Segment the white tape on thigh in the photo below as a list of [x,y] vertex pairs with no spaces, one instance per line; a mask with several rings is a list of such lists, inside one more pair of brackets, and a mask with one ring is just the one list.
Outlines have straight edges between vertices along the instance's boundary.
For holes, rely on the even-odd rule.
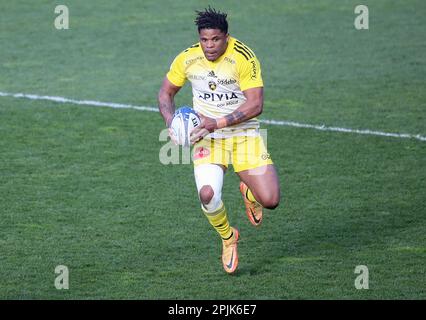
[[203,205],[208,212],[212,212],[218,209],[221,204],[221,197],[223,182],[224,173],[222,168],[218,165],[212,164],[203,164],[194,167],[194,174],[198,192],[198,194],[203,186],[210,186],[213,190],[214,194],[213,197],[209,203]]

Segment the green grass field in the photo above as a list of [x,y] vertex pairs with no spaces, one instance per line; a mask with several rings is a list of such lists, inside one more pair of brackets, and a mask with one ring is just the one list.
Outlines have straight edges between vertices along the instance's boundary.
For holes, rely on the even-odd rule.
[[[254,229],[247,220],[238,189],[238,179],[231,169],[226,175],[223,193],[231,223],[240,229],[239,272],[231,276],[224,273],[220,260],[221,241],[200,210],[191,165],[161,165],[159,133],[164,127],[160,114],[127,109],[100,108],[0,96],[0,299],[426,299],[426,141],[323,131],[282,126],[262,125],[268,132],[268,148],[279,171],[282,191],[282,203],[276,210],[267,212],[261,229]],[[229,13],[230,33],[251,47],[261,61],[265,87],[265,107],[261,118],[357,129],[426,135],[426,44],[424,36],[426,3],[421,0],[395,1],[363,1],[369,8],[369,30],[356,30],[354,8],[360,2],[351,0],[291,1],[272,0],[223,3],[219,1],[65,1],[0,1],[0,92],[58,96],[80,100],[93,100],[156,107],[156,96],[163,77],[176,54],[197,41],[193,12],[210,4]],[[57,30],[54,26],[56,4],[66,4],[70,11],[70,30]],[[369,289],[357,290],[354,285],[356,265],[366,265],[369,270]],[[69,267],[69,290],[57,290],[54,284],[58,264]],[[188,84],[176,99],[178,105],[191,103],[191,92]]]

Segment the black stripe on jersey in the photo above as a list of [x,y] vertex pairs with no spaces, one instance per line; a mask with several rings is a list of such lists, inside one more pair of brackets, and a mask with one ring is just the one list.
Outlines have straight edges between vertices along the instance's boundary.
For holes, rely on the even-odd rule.
[[201,46],[199,44],[195,44],[185,50],[184,51],[184,52],[188,52],[191,48],[195,48]]
[[244,47],[237,44],[235,44],[235,48],[236,47],[240,49],[246,53],[250,58],[253,58],[254,54],[253,56],[247,49],[247,48]]
[[234,46],[234,50],[238,52],[243,55],[246,59],[247,60],[249,60],[249,58],[244,52],[239,50],[236,46]]
[[238,40],[236,40],[237,43],[242,46],[246,49],[254,56],[254,52],[247,46],[245,44]]

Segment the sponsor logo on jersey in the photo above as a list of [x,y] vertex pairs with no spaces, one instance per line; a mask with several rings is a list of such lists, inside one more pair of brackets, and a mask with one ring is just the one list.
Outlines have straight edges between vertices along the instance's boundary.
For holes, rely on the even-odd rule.
[[223,85],[229,85],[233,84],[237,82],[235,79],[219,79],[217,80],[218,84]]
[[213,70],[211,71],[207,74],[207,78],[208,77],[218,78],[217,77],[215,74]]
[[194,160],[201,159],[206,157],[210,155],[210,150],[204,147],[199,147],[195,149],[194,154]]
[[262,159],[264,160],[271,159],[271,157],[269,153],[263,153],[261,156]]
[[231,94],[225,93],[209,93],[199,94],[198,98],[205,100],[214,102],[215,101],[227,101],[233,99],[238,99],[238,97],[233,91]]
[[225,61],[229,62],[231,64],[235,64],[236,63],[235,60],[231,59],[227,57],[225,57],[224,60]]
[[199,60],[201,60],[205,58],[200,56],[192,59],[190,59],[186,60],[185,63],[186,65],[190,65],[198,61]]
[[206,77],[204,76],[202,76],[190,74],[188,75],[188,79],[193,80],[206,80]]
[[257,69],[256,62],[253,60],[250,62],[252,66],[251,73],[251,79],[254,80],[257,78]]

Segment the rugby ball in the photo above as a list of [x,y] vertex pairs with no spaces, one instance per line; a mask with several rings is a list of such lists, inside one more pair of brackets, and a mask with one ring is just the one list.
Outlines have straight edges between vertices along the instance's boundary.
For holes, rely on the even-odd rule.
[[186,147],[190,147],[190,135],[193,129],[197,127],[201,124],[201,120],[197,113],[189,106],[183,106],[175,111],[171,124],[170,123],[171,134],[173,134],[175,140],[178,144]]

